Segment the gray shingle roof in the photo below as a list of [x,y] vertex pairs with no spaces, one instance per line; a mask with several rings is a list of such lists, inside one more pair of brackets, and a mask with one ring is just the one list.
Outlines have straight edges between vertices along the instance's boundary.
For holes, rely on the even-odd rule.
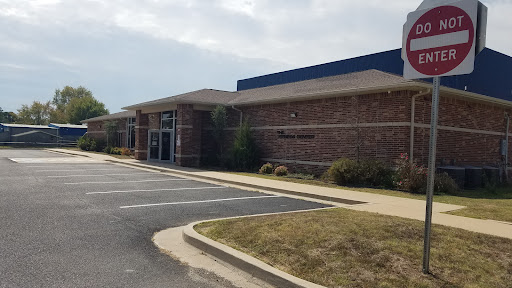
[[321,97],[329,95],[366,89],[367,90],[390,89],[401,86],[414,86],[422,81],[407,80],[401,76],[373,69],[364,71],[309,80],[240,91],[232,92],[208,89],[204,89],[169,97],[159,99],[129,106],[122,108],[128,110],[133,110],[140,109],[144,107],[156,106],[164,104],[194,104],[217,105],[244,105],[260,103],[269,103],[291,101],[308,98]]
[[121,108],[128,110],[133,110],[144,107],[155,106],[162,104],[167,104],[171,103],[180,104],[200,104],[211,105],[226,104],[230,101],[234,99],[238,96],[238,92],[233,92],[210,89],[203,89],[194,91],[182,94],[159,99],[141,103]]
[[360,89],[374,89],[385,88],[403,85],[412,85],[418,82],[412,80],[408,80],[400,76],[376,70],[365,70],[367,71],[358,72],[314,79],[297,82],[239,91],[239,96],[227,104],[236,105],[269,102],[280,102],[312,97],[316,95],[321,96],[339,92],[339,93],[352,91]]
[[119,119],[125,118],[136,117],[136,111],[124,111],[120,112],[107,115],[96,117],[88,119],[82,120],[81,123],[85,123],[99,121],[105,121]]

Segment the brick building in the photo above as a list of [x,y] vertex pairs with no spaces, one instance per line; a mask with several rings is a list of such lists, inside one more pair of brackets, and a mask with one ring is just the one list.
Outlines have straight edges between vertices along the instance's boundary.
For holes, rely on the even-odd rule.
[[87,125],[87,136],[96,139],[101,139],[106,140],[106,136],[105,123],[111,121],[115,121],[117,124],[117,142],[118,146],[123,147],[127,147],[131,149],[135,148],[135,126],[136,124],[135,111],[125,111],[117,113],[91,118],[80,122]]
[[[262,154],[262,161],[285,164],[297,170],[318,173],[325,171],[339,157],[361,158],[374,158],[389,162],[407,152],[415,160],[426,165],[428,153],[432,84],[424,81],[407,80],[400,76],[403,66],[399,49],[371,55],[288,71],[238,81],[238,90],[233,92],[205,89],[133,105],[123,108],[136,114],[135,139],[135,159],[173,162],[182,166],[197,166],[211,154],[213,147],[210,113],[217,104],[228,107],[227,148],[231,145],[234,132],[244,117],[250,123]],[[474,73],[442,78],[437,163],[482,166],[486,165],[499,166],[505,162],[502,140],[506,138],[508,117],[512,111],[512,58],[487,48],[476,59]]]

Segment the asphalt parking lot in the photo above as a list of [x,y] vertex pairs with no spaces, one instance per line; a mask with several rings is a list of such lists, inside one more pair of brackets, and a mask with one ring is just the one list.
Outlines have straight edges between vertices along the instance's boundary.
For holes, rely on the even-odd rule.
[[321,208],[327,205],[285,197],[242,190],[214,184],[199,182],[162,173],[146,171],[102,162],[93,161],[80,157],[69,157],[40,150],[2,149],[0,153],[0,226],[0,287],[231,287],[225,281],[205,271],[188,267],[160,252],[150,240],[155,232],[171,227],[182,226],[194,221],[224,217]]

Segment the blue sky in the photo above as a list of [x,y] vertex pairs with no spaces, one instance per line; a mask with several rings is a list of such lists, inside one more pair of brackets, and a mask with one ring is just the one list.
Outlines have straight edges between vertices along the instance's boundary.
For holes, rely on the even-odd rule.
[[[50,100],[56,88],[82,85],[91,90],[96,98],[105,103],[110,112],[117,112],[124,106],[204,88],[236,90],[236,80],[393,49],[401,47],[402,28],[408,12],[414,11],[421,1],[405,0],[384,1],[380,0],[355,1],[339,0],[113,0],[106,1],[92,0],[41,0],[37,1],[15,0],[0,0],[0,107],[7,111],[15,111],[23,104]],[[512,0],[483,1],[489,8],[487,47],[512,56]]]

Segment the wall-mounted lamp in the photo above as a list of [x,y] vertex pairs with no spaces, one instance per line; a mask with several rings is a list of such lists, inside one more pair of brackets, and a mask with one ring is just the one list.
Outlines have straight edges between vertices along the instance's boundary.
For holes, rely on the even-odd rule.
[[296,112],[294,112],[290,114],[290,117],[294,118],[298,116],[298,113]]

